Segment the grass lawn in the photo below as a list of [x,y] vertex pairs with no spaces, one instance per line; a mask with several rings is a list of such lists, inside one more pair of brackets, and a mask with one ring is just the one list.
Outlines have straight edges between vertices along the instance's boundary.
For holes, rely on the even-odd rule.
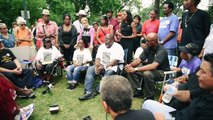
[[[78,85],[76,89],[73,91],[66,89],[68,85],[67,84],[66,78],[64,76],[60,78],[53,78],[56,83],[56,84],[52,90],[51,88],[51,93],[48,93],[44,95],[42,93],[43,90],[45,90],[45,87],[42,87],[35,90],[36,98],[34,99],[18,99],[17,101],[21,106],[25,106],[31,103],[35,103],[35,109],[29,120],[81,120],[85,117],[87,116],[91,116],[92,120],[104,120],[106,119],[106,115],[102,106],[100,102],[100,97],[99,95],[92,99],[85,101],[79,101],[78,98],[79,97],[84,94],[83,93],[83,86]],[[50,114],[49,110],[49,106],[53,104],[58,104],[60,108],[60,110],[58,114]],[[141,99],[134,98],[132,108],[135,109],[140,109],[141,107]],[[108,120],[111,120],[111,116],[108,115]]]

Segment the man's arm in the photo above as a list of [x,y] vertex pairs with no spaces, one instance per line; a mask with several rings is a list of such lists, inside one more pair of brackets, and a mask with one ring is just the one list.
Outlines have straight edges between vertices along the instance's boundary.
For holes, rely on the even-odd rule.
[[159,64],[158,62],[153,62],[153,63],[140,67],[138,67],[138,71],[140,72],[141,71],[148,71],[158,69],[156,68],[160,65]]
[[105,66],[107,68],[111,66],[114,66],[118,64],[119,60],[113,59],[115,60],[113,60],[108,64]]
[[16,59],[14,61],[15,65],[16,63],[17,68],[21,68],[21,66],[20,62]]
[[190,95],[190,91],[188,90],[179,90],[181,91],[176,91],[174,95],[174,97],[183,102],[189,102],[191,100]]
[[130,66],[134,67],[138,66],[141,62],[141,59],[140,58],[136,58],[134,61],[129,64]]
[[170,40],[174,37],[176,33],[174,31],[170,31],[168,35],[162,40],[161,44],[165,44],[166,42]]
[[11,72],[13,71],[5,68],[0,67],[0,72]]

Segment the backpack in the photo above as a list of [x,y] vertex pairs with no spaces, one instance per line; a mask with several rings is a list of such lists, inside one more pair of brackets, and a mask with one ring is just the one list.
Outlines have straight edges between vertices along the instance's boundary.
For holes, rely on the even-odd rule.
[[35,76],[37,77],[34,77],[31,83],[31,86],[37,88],[41,87],[43,82],[39,76]]

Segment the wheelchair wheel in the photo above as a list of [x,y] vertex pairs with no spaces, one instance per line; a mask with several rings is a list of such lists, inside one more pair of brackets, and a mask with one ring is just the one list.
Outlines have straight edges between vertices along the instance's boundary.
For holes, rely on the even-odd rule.
[[61,67],[59,66],[57,66],[56,73],[57,73],[57,77],[62,77],[63,75],[63,71]]

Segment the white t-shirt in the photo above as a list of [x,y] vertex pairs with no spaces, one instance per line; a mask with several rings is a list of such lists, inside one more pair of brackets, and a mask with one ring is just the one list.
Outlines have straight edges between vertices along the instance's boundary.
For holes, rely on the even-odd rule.
[[[112,46],[109,48],[106,47],[105,44],[101,44],[99,48],[98,49],[97,53],[96,58],[99,58],[101,62],[100,63],[105,66],[106,65],[110,63],[111,62],[116,59],[117,60],[119,60],[119,62],[123,62],[124,60],[124,51],[121,45],[115,42],[114,42]],[[106,68],[108,69],[111,69],[116,72],[117,72],[117,64],[116,66],[110,67]]]
[[138,47],[136,50],[134,57],[135,59],[140,57],[141,53],[143,52],[143,48],[142,47]]
[[77,30],[77,33],[81,33],[80,32],[83,27],[83,26],[80,22],[79,20],[75,20],[73,23],[73,24]]
[[[73,61],[76,61],[81,64],[86,62],[87,61],[92,61],[91,53],[88,49],[84,48],[82,52],[80,49],[76,49],[74,52],[73,59]],[[89,66],[89,64],[87,64],[85,65]]]
[[62,55],[58,49],[54,46],[51,47],[53,48],[46,49],[43,47],[41,47],[38,51],[36,55],[36,60],[38,60],[42,62],[42,64],[49,64],[53,62],[54,60],[59,58],[63,56]]
[[208,54],[209,53],[213,53],[213,38],[212,40],[213,36],[213,25],[211,25],[211,28],[210,33],[205,40],[204,47],[203,45],[204,51],[204,55]]

